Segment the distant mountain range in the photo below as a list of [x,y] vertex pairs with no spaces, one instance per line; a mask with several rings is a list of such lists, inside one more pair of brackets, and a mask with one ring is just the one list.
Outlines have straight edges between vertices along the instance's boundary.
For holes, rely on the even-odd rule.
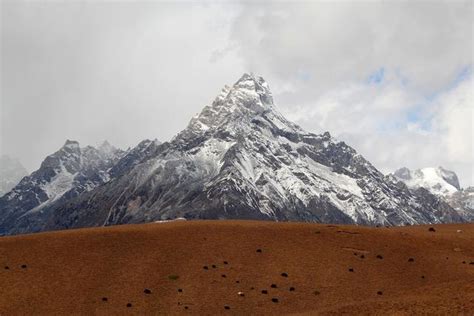
[[462,217],[468,221],[474,221],[474,187],[469,187],[463,190],[460,186],[457,175],[452,171],[447,170],[441,167],[433,168],[435,167],[412,170],[404,167],[399,169],[392,174],[395,178],[403,182],[412,190],[423,188],[435,195],[440,196],[446,200]]
[[0,156],[0,197],[8,192],[17,185],[22,178],[28,174],[27,170],[23,166],[18,160],[5,155]]
[[[0,199],[0,234],[12,234],[81,227],[150,222],[181,217],[189,219],[252,219],[374,225],[398,225],[432,223],[461,222],[469,220],[464,211],[451,207],[445,198],[432,189],[439,186],[413,186],[411,180],[424,177],[404,169],[386,177],[350,146],[333,138],[328,132],[320,135],[310,133],[286,119],[276,110],[268,84],[261,77],[245,74],[231,87],[225,87],[211,105],[205,107],[200,114],[191,119],[189,125],[169,142],[143,141],[136,147],[123,152],[106,143],[98,148],[89,147],[81,148],[77,142],[69,141],[57,152],[47,157],[39,169],[24,179],[10,192]],[[453,187],[459,189],[457,178],[447,171],[443,171],[440,193]]]
[[454,172],[445,169],[441,167],[436,168],[425,168],[412,171],[407,168],[401,168],[395,171],[393,174],[396,178],[404,182],[409,187],[412,189],[417,189],[422,187],[434,194],[443,195],[451,194],[460,190],[460,185],[457,176]]

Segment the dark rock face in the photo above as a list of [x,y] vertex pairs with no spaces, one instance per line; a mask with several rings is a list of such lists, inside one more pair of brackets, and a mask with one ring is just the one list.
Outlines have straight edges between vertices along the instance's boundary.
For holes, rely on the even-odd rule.
[[[109,169],[110,180],[100,184],[92,190],[85,190],[49,207],[48,216],[19,227],[14,222],[25,208],[19,206],[14,210],[1,199],[0,210],[13,214],[4,229],[4,233],[44,230],[129,223],[139,223],[183,217],[190,219],[251,219],[375,225],[398,225],[462,220],[453,209],[435,199],[429,192],[415,193],[393,177],[386,177],[346,143],[335,140],[328,132],[321,135],[309,133],[284,118],[273,106],[273,99],[267,84],[262,78],[246,74],[232,88],[226,87],[210,106],[205,107],[201,113],[192,119],[187,127],[169,142],[161,144],[145,141],[123,155]],[[38,199],[45,199],[43,190],[37,190]],[[71,171],[78,164],[72,160]],[[35,194],[33,189],[23,194]]]

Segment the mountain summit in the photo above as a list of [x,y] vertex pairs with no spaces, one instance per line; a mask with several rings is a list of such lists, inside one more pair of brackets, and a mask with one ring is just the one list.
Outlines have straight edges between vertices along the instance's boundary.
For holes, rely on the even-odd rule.
[[192,118],[187,128],[177,135],[176,139],[181,139],[185,141],[187,138],[209,133],[223,125],[234,124],[241,120],[247,122],[253,118],[266,112],[270,112],[275,110],[273,106],[273,98],[268,85],[262,77],[257,77],[251,74],[245,74],[231,87],[225,86],[216,98],[211,105],[204,107],[200,114]]
[[276,109],[269,86],[261,77],[245,74],[231,87],[225,87],[212,103],[190,121],[187,127],[170,141],[160,144],[146,142],[129,151],[111,170],[111,180],[93,189],[50,209],[48,219],[41,222],[22,226],[13,221],[2,227],[6,233],[131,223],[140,223],[182,217],[189,219],[255,219],[285,221],[304,221],[334,223],[351,223],[371,225],[396,225],[463,221],[462,217],[442,200],[427,191],[413,192],[393,177],[386,177],[351,147],[335,139],[327,132],[320,135],[309,133],[283,117]]

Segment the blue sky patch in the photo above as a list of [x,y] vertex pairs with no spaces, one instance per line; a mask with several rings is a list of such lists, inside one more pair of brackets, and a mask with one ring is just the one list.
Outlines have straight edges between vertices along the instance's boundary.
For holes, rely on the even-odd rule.
[[368,76],[367,83],[370,84],[379,84],[383,81],[385,73],[385,69],[382,67],[380,68]]

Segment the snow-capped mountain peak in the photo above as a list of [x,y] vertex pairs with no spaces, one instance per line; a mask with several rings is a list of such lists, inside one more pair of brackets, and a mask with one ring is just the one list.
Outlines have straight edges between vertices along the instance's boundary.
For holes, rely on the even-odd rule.
[[266,120],[271,120],[274,125],[287,130],[303,132],[301,128],[285,119],[274,107],[273,98],[268,83],[261,77],[246,73],[231,87],[225,86],[220,93],[210,105],[205,106],[199,114],[192,118],[187,128],[177,135],[175,139],[188,139],[197,135],[202,135],[212,133],[224,126],[226,130],[240,131],[242,126],[247,125],[253,121],[257,121],[259,117],[266,116]]
[[[96,186],[86,187],[93,177],[79,169],[82,181],[75,198],[48,208],[48,218],[41,221],[22,216],[22,209],[7,219],[0,228],[9,233],[38,230],[154,221],[182,217],[190,219],[254,219],[312,221],[316,222],[395,225],[463,221],[462,217],[442,200],[424,190],[413,192],[392,177],[386,177],[352,148],[341,141],[335,140],[328,132],[318,135],[307,132],[287,119],[277,111],[268,85],[261,77],[245,73],[232,87],[224,87],[215,100],[190,121],[189,125],[170,141],[162,144],[147,140],[125,153],[108,169],[99,168],[99,175],[107,174],[110,178],[100,176]],[[92,155],[81,156],[81,161],[96,161]],[[0,198],[0,209],[5,201]]]
[[430,191],[432,194],[443,195],[451,194],[460,190],[460,184],[457,175],[452,171],[447,170],[442,167],[431,167],[413,170],[403,167],[395,171],[392,175],[399,180],[402,181],[410,188],[414,189],[422,187]]
[[[127,157],[141,157],[137,159],[124,158],[119,177],[101,188],[101,194],[87,195],[84,200],[91,214],[101,214],[105,225],[134,222],[152,221],[178,217],[211,219],[216,218],[242,218],[395,225],[461,220],[457,213],[428,193],[421,192],[421,197],[385,177],[351,147],[335,139],[327,132],[321,135],[309,133],[287,120],[277,111],[268,85],[262,78],[245,73],[232,87],[224,87],[212,103],[204,108],[199,115],[192,118],[187,128],[170,141],[159,146],[148,154],[139,156],[130,153]],[[79,202],[76,207],[61,208],[56,214],[57,219],[63,221],[73,220],[75,225],[91,225],[85,215],[76,221],[67,214],[83,214]],[[436,214],[432,212],[442,208],[443,212]]]

